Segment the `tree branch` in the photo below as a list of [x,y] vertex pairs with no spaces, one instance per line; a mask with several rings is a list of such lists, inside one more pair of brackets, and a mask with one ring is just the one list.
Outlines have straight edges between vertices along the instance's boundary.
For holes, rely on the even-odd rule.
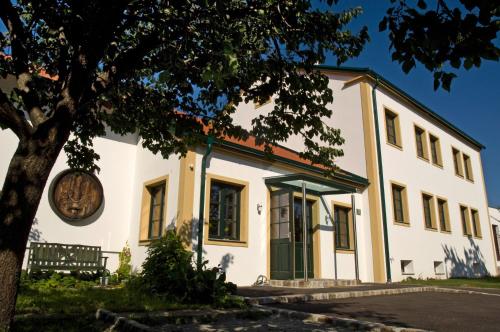
[[18,75],[24,72],[28,72],[28,53],[26,47],[27,33],[23,24],[17,11],[9,0],[0,0],[0,17],[8,30],[11,41],[12,53],[12,59],[17,76]]
[[21,111],[17,110],[12,104],[5,94],[0,89],[0,124],[4,125],[11,129],[18,137],[20,139],[26,138],[31,135],[33,129],[24,116]]

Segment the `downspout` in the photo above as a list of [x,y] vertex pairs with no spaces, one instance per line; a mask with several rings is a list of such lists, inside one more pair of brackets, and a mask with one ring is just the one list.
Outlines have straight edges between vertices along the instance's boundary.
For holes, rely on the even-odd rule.
[[374,115],[375,132],[377,148],[378,174],[379,172],[379,183],[381,198],[382,215],[383,233],[384,239],[385,261],[386,268],[387,282],[391,282],[392,278],[391,275],[390,258],[388,238],[387,223],[387,216],[385,196],[385,190],[382,158],[380,136],[378,114],[377,102],[376,97],[376,90],[379,84],[379,78],[375,75],[375,83],[372,89],[372,99]]
[[202,158],[201,171],[200,196],[199,210],[198,225],[198,233],[197,256],[197,268],[201,270],[202,264],[203,242],[204,215],[205,205],[205,193],[206,171],[206,166],[207,160],[212,150],[212,147],[214,140],[213,136],[207,136],[207,144],[205,153]]

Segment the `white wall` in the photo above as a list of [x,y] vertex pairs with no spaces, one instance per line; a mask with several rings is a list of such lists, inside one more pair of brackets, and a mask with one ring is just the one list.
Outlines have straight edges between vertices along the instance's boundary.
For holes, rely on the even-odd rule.
[[[94,143],[94,148],[101,158],[96,164],[102,169],[97,176],[103,186],[104,200],[104,205],[101,212],[86,220],[71,222],[64,221],[56,215],[50,206],[48,197],[50,184],[59,173],[68,168],[66,155],[62,151],[51,172],[38,209],[30,235],[30,241],[53,242],[69,244],[99,245],[105,251],[120,251],[124,246],[128,236],[128,224],[130,217],[130,211],[123,206],[130,206],[132,202],[131,191],[134,171],[135,147],[135,140],[134,136],[124,137],[117,136],[109,132],[107,138],[95,138]],[[0,130],[0,156],[0,187],[2,186],[7,172],[9,162],[16,148],[18,139],[10,130]],[[108,269],[113,272],[117,268],[118,260],[117,254],[108,254]]]
[[131,178],[133,185],[129,194],[131,198],[131,204],[121,207],[129,212],[129,218],[127,221],[128,229],[128,241],[130,245],[132,255],[131,262],[134,270],[138,270],[146,256],[147,246],[139,244],[140,217],[142,200],[143,184],[148,181],[167,175],[169,176],[166,203],[166,221],[164,226],[168,227],[175,224],[178,203],[177,196],[179,184],[179,166],[180,164],[178,156],[172,155],[169,159],[165,159],[159,154],[154,155],[152,152],[142,147],[141,143],[134,147],[136,151],[135,168],[135,173]]
[[[377,97],[381,144],[385,183],[385,197],[387,204],[388,232],[393,280],[397,281],[407,277],[401,274],[400,260],[413,260],[414,270],[414,277],[424,278],[435,277],[433,261],[445,261],[447,265],[447,276],[461,275],[464,267],[470,267],[476,259],[490,274],[496,274],[489,228],[486,197],[479,151],[470,144],[415,110],[405,106],[382,89],[377,89]],[[422,203],[421,190],[448,199],[449,214],[452,234],[425,230]],[[414,124],[418,125],[439,138],[442,152],[443,168],[438,167],[417,157],[415,141]],[[410,228],[394,224],[390,181],[395,181],[406,185],[409,205]],[[459,204],[467,205],[479,211],[483,239],[463,236],[459,208]],[[401,128],[402,150],[386,144],[384,106],[398,113]],[[470,156],[475,182],[468,181],[455,175],[451,149],[452,145]]]

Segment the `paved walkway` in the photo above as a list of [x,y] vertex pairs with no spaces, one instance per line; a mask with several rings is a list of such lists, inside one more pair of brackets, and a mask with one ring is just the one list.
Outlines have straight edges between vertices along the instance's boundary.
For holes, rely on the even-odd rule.
[[411,293],[398,295],[365,297],[301,303],[273,304],[269,306],[274,307],[345,318],[382,323],[388,325],[413,328],[427,329],[437,331],[500,331],[500,296],[492,296],[484,295],[425,292],[423,293]]

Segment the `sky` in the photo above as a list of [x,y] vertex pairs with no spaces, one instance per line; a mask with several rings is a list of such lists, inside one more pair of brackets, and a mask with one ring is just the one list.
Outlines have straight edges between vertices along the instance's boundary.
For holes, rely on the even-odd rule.
[[[479,69],[463,70],[458,71],[450,92],[443,90],[434,91],[432,74],[420,65],[406,76],[402,70],[399,64],[391,61],[391,55],[389,51],[389,40],[386,32],[378,33],[378,23],[384,15],[386,9],[390,4],[389,0],[344,0],[340,2],[341,7],[350,7],[361,6],[365,12],[350,25],[354,31],[364,24],[368,26],[371,41],[365,48],[360,57],[348,61],[344,66],[368,67],[375,71],[471,136],[487,147],[481,152],[488,195],[489,205],[495,207],[500,207],[500,62],[483,62]],[[328,64],[336,65],[331,58]]]

